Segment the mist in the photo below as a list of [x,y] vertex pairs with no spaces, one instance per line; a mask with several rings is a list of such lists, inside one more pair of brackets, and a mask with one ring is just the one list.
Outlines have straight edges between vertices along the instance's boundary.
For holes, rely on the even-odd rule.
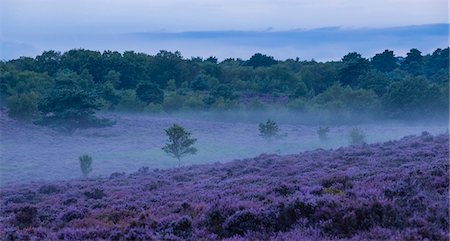
[[[71,134],[48,128],[36,126],[30,123],[25,123],[9,118],[2,110],[1,117],[1,127],[2,139],[1,152],[2,166],[0,170],[1,184],[16,183],[24,183],[32,181],[77,179],[82,177],[79,167],[78,157],[84,153],[93,157],[93,168],[92,177],[106,177],[116,172],[132,173],[145,166],[151,169],[163,169],[177,167],[177,161],[164,153],[161,149],[167,140],[164,130],[176,123],[182,125],[198,140],[195,146],[198,150],[197,155],[187,156],[182,159],[182,166],[231,161],[237,159],[252,158],[264,153],[283,155],[299,153],[305,151],[319,149],[333,149],[349,145],[349,131],[356,126],[364,131],[368,143],[382,142],[399,139],[408,135],[419,135],[425,131],[435,135],[448,132],[448,120],[424,121],[398,121],[374,119],[368,115],[354,115],[345,120],[337,117],[336,113],[323,114],[315,113],[305,113],[271,109],[263,111],[259,110],[197,111],[174,112],[169,114],[104,112],[97,115],[116,121],[115,126],[103,128],[80,129]],[[276,120],[280,128],[282,137],[270,143],[259,135],[258,124],[268,119]],[[321,141],[317,133],[318,127],[330,127],[327,141]]]

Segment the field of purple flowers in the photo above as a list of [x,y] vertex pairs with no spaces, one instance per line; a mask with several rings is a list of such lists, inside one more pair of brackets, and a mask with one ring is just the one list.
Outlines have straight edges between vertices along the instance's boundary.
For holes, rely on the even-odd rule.
[[222,164],[218,163],[163,170],[143,168],[134,174],[114,173],[109,178],[9,185],[1,190],[0,236],[7,240],[182,240],[333,240],[337,239],[364,240],[448,240],[449,214],[449,175],[449,135],[431,135],[425,132],[420,136],[408,136],[398,141],[348,147],[329,151],[322,150],[308,151],[300,154],[279,156],[264,154],[255,158],[240,160]]

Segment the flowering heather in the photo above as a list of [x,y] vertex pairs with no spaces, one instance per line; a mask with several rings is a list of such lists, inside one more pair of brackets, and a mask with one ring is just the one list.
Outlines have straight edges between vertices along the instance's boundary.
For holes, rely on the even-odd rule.
[[308,151],[300,154],[279,156],[263,154],[255,158],[240,160],[222,164],[210,164],[163,170],[144,168],[133,174],[115,173],[109,178],[9,185],[1,189],[0,236],[5,240],[212,240],[330,240],[338,239],[361,240],[448,240],[449,214],[449,175],[449,135],[434,136],[424,133],[420,136],[408,136],[398,141],[349,147],[328,151],[324,150]]

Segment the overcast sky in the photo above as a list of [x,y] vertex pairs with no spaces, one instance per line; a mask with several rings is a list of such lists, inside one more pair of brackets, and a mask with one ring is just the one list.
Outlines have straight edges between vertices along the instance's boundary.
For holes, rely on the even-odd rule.
[[26,34],[61,33],[100,33],[104,32],[115,33],[142,31],[167,31],[171,32],[199,30],[263,30],[267,29],[280,30],[334,26],[359,27],[382,27],[436,23],[447,23],[447,0],[0,0],[2,4],[1,9],[3,36],[8,37]]
[[[49,48],[63,50],[80,47],[101,49],[103,39],[99,40],[98,35],[110,34],[112,39],[115,34],[139,32],[160,32],[217,31],[229,30],[252,31],[277,31],[314,29],[335,26],[346,28],[382,28],[439,23],[448,23],[448,0],[0,0],[0,19],[1,23],[0,54],[5,58],[34,54]],[[167,41],[163,44],[151,46],[155,49],[168,46],[184,50],[190,47],[179,41],[177,45],[169,45]],[[127,42],[114,42],[119,50],[135,48]],[[431,47],[438,46],[447,40],[442,38]],[[222,49],[226,52],[235,45],[228,45]],[[343,52],[353,45],[344,45]],[[84,44],[79,44],[80,37],[84,40]],[[202,45],[198,44],[198,49],[202,50]],[[334,38],[329,38],[331,45]],[[101,47],[94,46],[94,42]],[[238,48],[235,52],[240,53]]]

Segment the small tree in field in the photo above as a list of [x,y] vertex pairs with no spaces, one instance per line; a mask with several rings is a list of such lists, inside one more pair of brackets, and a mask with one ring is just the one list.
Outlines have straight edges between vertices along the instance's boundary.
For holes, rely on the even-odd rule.
[[330,130],[330,128],[328,127],[320,127],[317,131],[318,136],[321,141],[326,141],[328,138],[328,134]]
[[84,154],[79,157],[80,165],[80,167],[84,177],[87,177],[92,170],[92,157],[86,154]]
[[279,135],[280,130],[276,122],[273,121],[269,119],[264,125],[264,123],[260,123],[259,125],[259,129],[260,135],[261,136],[270,142],[273,138],[278,137],[280,137],[280,133]]
[[365,144],[366,142],[366,136],[364,132],[359,128],[354,128],[350,131],[349,136],[349,140],[351,145],[358,145]]
[[190,138],[191,133],[185,130],[182,126],[175,124],[174,123],[171,127],[165,130],[166,134],[168,137],[168,143],[162,148],[168,155],[172,156],[178,160],[180,166],[181,164],[181,157],[188,154],[197,154],[197,149],[193,146],[198,139]]

